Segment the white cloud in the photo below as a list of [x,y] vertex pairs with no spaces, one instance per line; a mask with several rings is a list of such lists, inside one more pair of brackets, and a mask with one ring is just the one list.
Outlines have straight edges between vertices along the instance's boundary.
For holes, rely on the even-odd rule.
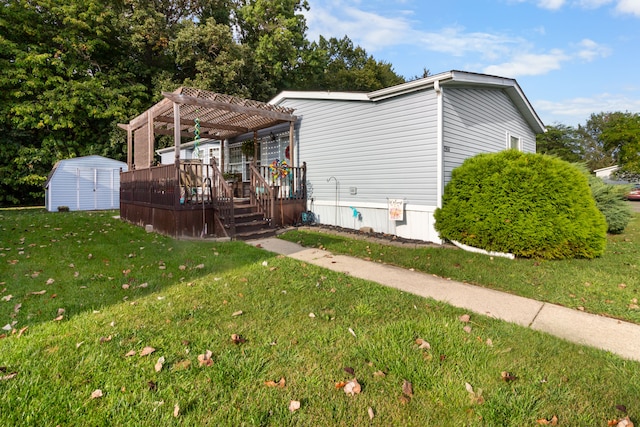
[[562,63],[570,59],[570,56],[566,55],[562,50],[555,49],[546,54],[536,54],[524,53],[514,55],[511,61],[500,64],[492,65],[485,67],[484,72],[488,74],[505,76],[510,77],[515,77],[531,75],[542,75],[554,70],[560,69]]
[[583,39],[578,45],[578,51],[576,55],[580,58],[589,62],[590,62],[600,57],[605,57],[609,56],[611,52],[609,48],[603,45],[601,45],[589,39]]
[[561,8],[565,3],[565,0],[538,0],[538,6],[545,9],[553,10],[557,10]]
[[616,7],[616,11],[620,13],[628,13],[640,17],[640,1],[636,0],[620,0]]
[[577,6],[588,9],[596,9],[601,7],[610,3],[614,0],[579,0],[575,2]]
[[555,122],[573,126],[584,125],[591,115],[595,113],[620,111],[625,112],[640,112],[640,99],[634,99],[622,94],[617,94],[603,93],[589,97],[581,97],[557,101],[538,100],[533,102],[534,107],[542,119],[545,124],[552,124]]

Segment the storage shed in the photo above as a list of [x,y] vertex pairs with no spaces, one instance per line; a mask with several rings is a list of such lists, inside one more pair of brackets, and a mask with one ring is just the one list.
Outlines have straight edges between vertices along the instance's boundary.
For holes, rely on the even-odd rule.
[[70,211],[119,209],[120,172],[128,169],[126,163],[96,155],[59,160],[52,169],[45,184],[45,206],[48,211],[57,211],[61,207],[68,207]]

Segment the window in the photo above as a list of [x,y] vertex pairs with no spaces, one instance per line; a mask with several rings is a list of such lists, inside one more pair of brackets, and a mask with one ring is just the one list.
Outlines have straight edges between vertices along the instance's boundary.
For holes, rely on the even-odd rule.
[[523,147],[522,146],[522,141],[520,137],[514,135],[509,132],[507,132],[507,138],[506,145],[507,149],[516,149],[514,150],[522,151]]

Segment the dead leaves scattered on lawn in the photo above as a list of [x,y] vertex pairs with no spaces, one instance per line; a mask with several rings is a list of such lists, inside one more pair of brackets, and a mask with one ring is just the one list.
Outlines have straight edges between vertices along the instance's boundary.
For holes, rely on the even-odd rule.
[[210,350],[205,350],[207,351],[203,354],[198,355],[198,358],[199,366],[210,366],[213,364],[212,353]]
[[282,378],[277,382],[273,381],[274,380],[266,381],[265,380],[264,385],[268,387],[284,388],[286,384],[285,378],[284,377],[280,377]]

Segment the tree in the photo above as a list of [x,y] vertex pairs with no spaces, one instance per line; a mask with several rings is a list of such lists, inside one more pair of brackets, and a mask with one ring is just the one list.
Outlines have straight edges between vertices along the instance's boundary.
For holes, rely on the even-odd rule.
[[377,61],[362,48],[358,46],[354,46],[352,41],[346,36],[341,39],[332,38],[328,39],[320,36],[319,41],[310,45],[306,58],[306,68],[303,81],[300,81],[299,89],[312,90],[357,91],[373,91],[405,82],[404,78],[394,72],[391,64],[381,61]]
[[601,137],[605,148],[613,153],[616,159],[622,173],[635,174],[640,174],[640,114],[626,113],[622,113],[618,112],[607,115],[604,128],[602,132]]
[[601,136],[606,127],[611,113],[601,113],[597,114],[592,114],[584,126],[579,125],[577,131],[580,138],[584,153],[583,161],[591,171],[602,168],[616,165],[617,161],[615,154],[612,150],[607,147]]
[[4,187],[17,184],[4,199],[2,203],[31,203],[33,194],[41,198],[44,192],[33,190],[43,183],[51,166],[58,160],[79,155],[91,154],[92,142],[104,141],[115,121],[122,119],[144,99],[145,87],[139,84],[129,68],[128,47],[121,37],[120,12],[117,2],[106,3],[95,0],[54,1],[48,0],[6,0],[0,10],[0,139],[0,144],[14,147],[6,151],[17,155],[11,164],[18,169],[8,177],[0,178]]
[[546,127],[546,132],[536,136],[536,147],[537,153],[542,154],[554,155],[569,162],[578,162],[583,160],[584,154],[584,149],[581,144],[581,140],[575,128],[561,124],[551,125]]

